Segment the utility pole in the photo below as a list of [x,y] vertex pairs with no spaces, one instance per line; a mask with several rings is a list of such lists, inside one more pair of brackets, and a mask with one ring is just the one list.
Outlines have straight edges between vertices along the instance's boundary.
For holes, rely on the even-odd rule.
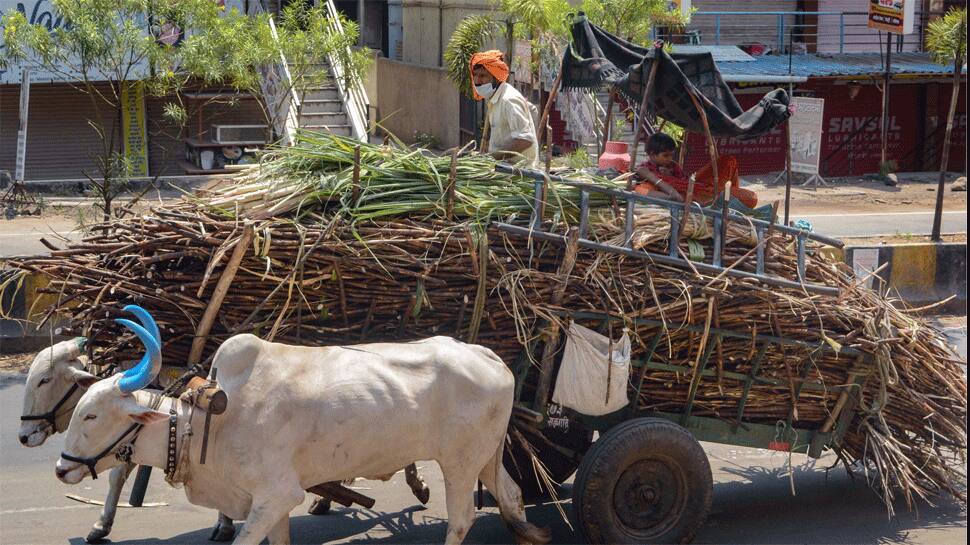
[[893,34],[887,31],[887,41],[884,78],[882,93],[881,143],[881,153],[880,168],[883,169],[887,161],[887,156],[889,125],[889,89],[891,77],[891,49]]

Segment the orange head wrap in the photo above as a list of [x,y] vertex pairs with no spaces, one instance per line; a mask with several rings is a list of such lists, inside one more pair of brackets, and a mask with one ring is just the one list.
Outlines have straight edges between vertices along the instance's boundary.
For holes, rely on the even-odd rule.
[[496,50],[474,53],[471,58],[470,65],[471,75],[473,84],[472,87],[473,97],[477,100],[482,100],[485,98],[480,96],[475,89],[474,82],[474,67],[481,66],[487,70],[497,80],[502,83],[506,82],[509,75],[509,67],[503,60],[503,55],[501,51]]

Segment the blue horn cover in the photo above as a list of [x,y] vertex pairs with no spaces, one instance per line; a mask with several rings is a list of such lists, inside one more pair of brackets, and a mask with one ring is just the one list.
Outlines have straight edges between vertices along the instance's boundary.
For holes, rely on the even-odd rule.
[[150,332],[156,341],[161,345],[162,341],[159,329],[155,321],[149,312],[137,305],[130,304],[124,307],[123,310],[132,314],[134,314],[143,327]]
[[137,324],[127,319],[116,319],[115,322],[133,331],[146,348],[146,353],[135,367],[125,372],[119,383],[119,389],[125,393],[131,393],[145,387],[154,379],[161,367],[161,350],[158,342],[149,331]]

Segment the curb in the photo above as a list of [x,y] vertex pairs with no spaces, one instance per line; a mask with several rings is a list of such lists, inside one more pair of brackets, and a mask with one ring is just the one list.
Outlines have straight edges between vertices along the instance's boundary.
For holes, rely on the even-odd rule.
[[923,305],[937,302],[952,296],[957,296],[947,306],[957,305],[965,309],[967,281],[966,273],[967,259],[967,245],[963,243],[913,243],[907,244],[855,246],[845,248],[843,254],[845,263],[852,267],[858,277],[862,277],[882,267],[877,274],[867,280],[868,287],[891,291],[910,304]]

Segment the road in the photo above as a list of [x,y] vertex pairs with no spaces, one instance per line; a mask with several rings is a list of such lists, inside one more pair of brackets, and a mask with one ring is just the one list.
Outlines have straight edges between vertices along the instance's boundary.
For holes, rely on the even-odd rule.
[[[836,213],[793,215],[793,219],[805,219],[811,222],[816,232],[837,238],[886,235],[927,235],[931,233],[934,213],[924,211],[911,211],[909,212],[881,212],[840,214]],[[967,229],[967,211],[944,211],[941,233],[965,233]]]
[[[694,543],[880,543],[934,545],[967,543],[967,512],[949,499],[932,506],[918,502],[919,513],[908,512],[903,504],[896,505],[897,517],[890,520],[882,503],[859,475],[853,480],[840,468],[825,471],[835,460],[830,457],[815,461],[799,455],[793,456],[793,481],[788,480],[788,460],[782,453],[704,443],[714,472],[715,487],[713,513]],[[23,374],[0,373],[0,544],[81,544],[100,508],[70,500],[65,493],[103,500],[108,479],[86,480],[73,487],[58,482],[52,471],[64,437],[57,435],[40,448],[27,449],[18,445],[16,431],[23,392]],[[311,499],[291,514],[293,543],[416,543],[441,542],[446,526],[442,477],[434,463],[418,463],[433,492],[428,507],[417,505],[400,473],[387,483],[361,481],[354,485],[377,500],[374,510],[335,508],[330,515],[319,517],[305,514]],[[182,491],[168,487],[155,470],[146,500],[163,506],[120,510],[110,539],[115,543],[150,545],[208,545],[209,526],[215,521],[215,512],[188,504]],[[478,514],[466,544],[508,544],[512,539],[490,503]],[[552,528],[555,544],[577,543],[580,539],[561,519],[552,504],[528,507],[529,520]],[[966,317],[938,321],[966,358]],[[569,498],[572,485],[565,484],[560,496]],[[569,513],[571,505],[567,498],[562,507]]]

